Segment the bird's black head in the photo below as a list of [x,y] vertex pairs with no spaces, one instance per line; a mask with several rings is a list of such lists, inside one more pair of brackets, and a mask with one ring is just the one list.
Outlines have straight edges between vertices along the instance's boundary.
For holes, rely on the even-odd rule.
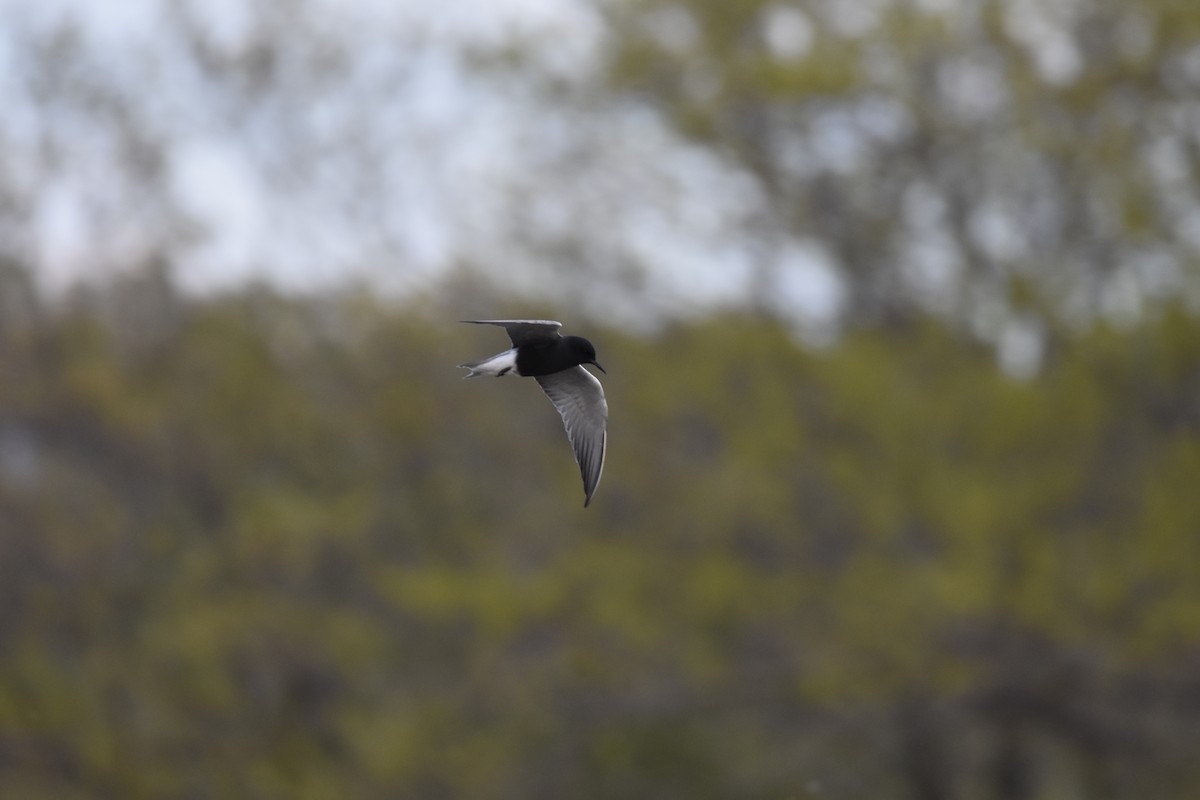
[[583,337],[571,336],[566,336],[564,339],[570,352],[575,359],[577,364],[592,364],[606,374],[606,370],[596,361],[596,352],[594,347],[590,341]]

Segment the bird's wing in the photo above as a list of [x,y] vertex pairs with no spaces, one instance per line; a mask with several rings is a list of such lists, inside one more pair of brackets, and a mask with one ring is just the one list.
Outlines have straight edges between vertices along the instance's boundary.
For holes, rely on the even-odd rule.
[[519,347],[525,344],[554,341],[560,338],[558,331],[561,326],[561,322],[545,320],[461,320],[466,323],[498,325],[505,328],[514,347]]
[[560,414],[582,475],[585,493],[585,507],[589,504],[600,480],[605,460],[608,410],[601,383],[580,365],[563,371],[535,377]]

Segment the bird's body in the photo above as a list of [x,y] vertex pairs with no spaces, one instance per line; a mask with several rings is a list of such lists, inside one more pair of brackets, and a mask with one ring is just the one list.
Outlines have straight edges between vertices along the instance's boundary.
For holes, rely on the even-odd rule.
[[497,325],[505,328],[513,345],[511,349],[482,360],[458,365],[471,371],[466,377],[515,375],[535,378],[560,413],[582,474],[585,493],[585,508],[590,502],[601,476],[606,450],[607,428],[607,405],[601,383],[580,365],[591,364],[604,371],[597,361],[594,347],[586,338],[559,335],[560,322],[545,320],[463,320],[468,323]]

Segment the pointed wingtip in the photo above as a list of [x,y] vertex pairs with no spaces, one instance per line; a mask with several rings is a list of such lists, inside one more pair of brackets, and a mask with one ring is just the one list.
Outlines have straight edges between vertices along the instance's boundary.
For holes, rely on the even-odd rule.
[[596,491],[598,487],[598,482],[591,487],[590,492],[585,486],[585,497],[584,508],[588,508],[590,504],[595,495]]

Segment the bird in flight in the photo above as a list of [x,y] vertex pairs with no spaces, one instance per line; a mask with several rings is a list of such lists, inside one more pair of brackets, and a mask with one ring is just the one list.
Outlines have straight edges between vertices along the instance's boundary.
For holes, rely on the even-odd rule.
[[465,377],[512,375],[534,377],[560,414],[582,475],[585,495],[585,508],[589,505],[601,477],[606,451],[608,410],[602,386],[598,380],[580,365],[591,364],[606,372],[596,360],[595,348],[587,339],[576,336],[560,336],[561,322],[544,320],[462,320],[467,323],[504,326],[513,348],[485,359],[458,365],[470,371]]

